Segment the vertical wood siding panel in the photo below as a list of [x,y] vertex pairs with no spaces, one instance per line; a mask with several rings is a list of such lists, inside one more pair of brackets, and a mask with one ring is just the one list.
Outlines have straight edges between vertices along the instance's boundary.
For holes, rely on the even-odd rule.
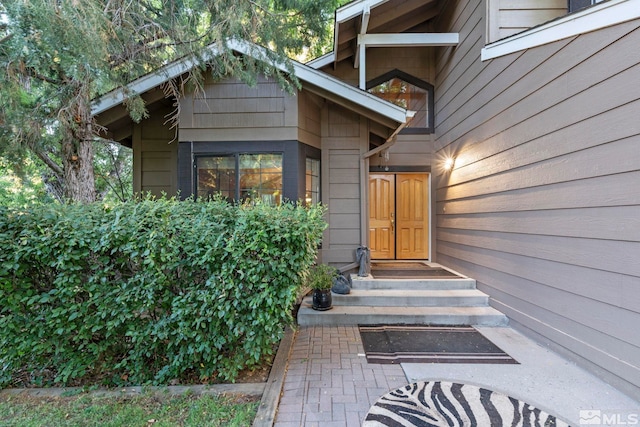
[[171,109],[167,108],[155,111],[151,117],[142,121],[134,126],[134,192],[150,192],[159,197],[163,192],[170,196],[177,194],[177,158],[178,142],[174,141],[175,133],[165,121],[165,116],[172,113]]

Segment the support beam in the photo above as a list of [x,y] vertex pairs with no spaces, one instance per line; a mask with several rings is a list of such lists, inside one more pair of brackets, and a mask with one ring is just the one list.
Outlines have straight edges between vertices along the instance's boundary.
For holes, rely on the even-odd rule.
[[358,44],[363,44],[369,47],[418,47],[441,46],[456,46],[459,42],[459,33],[401,33],[399,34],[364,34],[358,36]]
[[388,34],[384,33],[382,34],[359,34],[357,39],[356,62],[355,67],[358,68],[357,64],[361,61],[362,65],[359,69],[359,88],[366,91],[366,47],[419,47],[442,46],[456,46],[459,42],[459,33],[410,33]]
[[[369,6],[365,4],[365,7],[362,13],[361,24],[359,34],[363,35],[367,33],[369,22],[371,14]],[[360,62],[360,49],[358,48],[355,53],[354,64],[354,68],[359,68]]]
[[360,61],[362,61],[362,65],[359,69],[359,88],[366,91],[366,44],[358,44],[357,51],[359,54]]

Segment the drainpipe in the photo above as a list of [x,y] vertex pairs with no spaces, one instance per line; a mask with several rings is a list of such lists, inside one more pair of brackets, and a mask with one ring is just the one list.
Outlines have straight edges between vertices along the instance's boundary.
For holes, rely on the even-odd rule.
[[385,143],[367,152],[362,155],[362,159],[367,159],[380,152],[385,150],[389,148],[395,144],[397,140],[397,135],[405,128],[416,113],[415,111],[407,110],[407,115],[406,113],[407,120],[399,125],[399,126],[385,142]]

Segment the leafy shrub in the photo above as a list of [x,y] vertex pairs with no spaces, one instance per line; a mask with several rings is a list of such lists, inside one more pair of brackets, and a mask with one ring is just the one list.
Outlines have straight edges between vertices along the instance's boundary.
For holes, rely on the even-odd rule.
[[330,266],[326,264],[320,264],[315,266],[311,268],[306,284],[312,289],[319,290],[332,289],[334,279],[339,275],[339,271],[334,267]]
[[218,200],[209,202],[179,201],[163,199],[121,203],[109,208],[99,205],[42,205],[32,209],[18,210],[0,207],[0,386],[15,382],[18,375],[44,376],[45,372],[54,372],[54,383],[68,384],[79,378],[102,376],[106,383],[165,384],[171,380],[189,375],[204,379],[217,376],[224,380],[233,380],[241,369],[253,366],[271,352],[281,337],[284,324],[292,321],[291,310],[297,292],[315,258],[316,249],[325,226],[322,207],[248,205],[237,206]]

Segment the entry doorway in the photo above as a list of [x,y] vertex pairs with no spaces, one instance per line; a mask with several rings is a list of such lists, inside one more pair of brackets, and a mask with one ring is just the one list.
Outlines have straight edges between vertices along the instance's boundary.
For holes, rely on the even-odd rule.
[[429,173],[371,173],[369,177],[369,243],[371,254],[371,259],[380,260],[428,259],[429,255]]

